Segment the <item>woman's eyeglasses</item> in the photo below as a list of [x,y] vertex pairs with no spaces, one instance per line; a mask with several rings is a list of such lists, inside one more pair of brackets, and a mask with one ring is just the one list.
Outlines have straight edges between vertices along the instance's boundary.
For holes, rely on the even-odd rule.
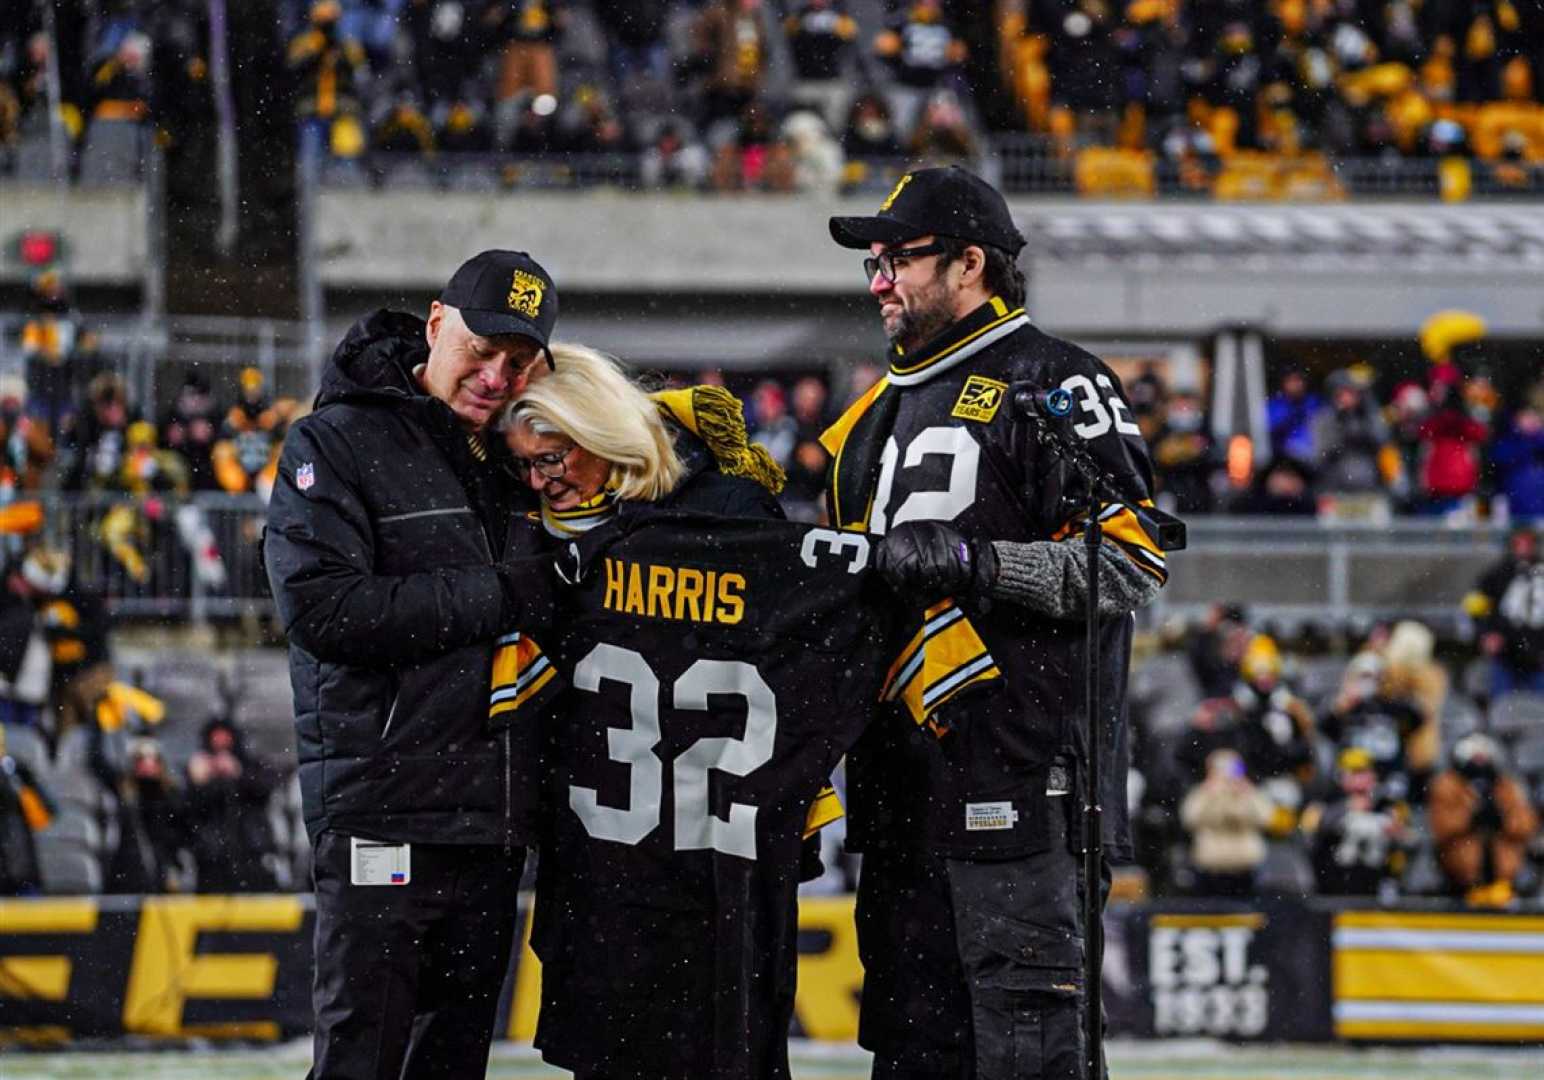
[[900,259],[903,270],[907,259],[940,254],[946,250],[943,244],[937,242],[910,248],[904,248],[886,252],[864,259],[863,264],[867,281],[872,282],[876,272],[892,285],[896,280],[897,270],[896,261]]
[[513,463],[518,475],[523,478],[528,476],[533,468],[543,479],[554,480],[562,478],[566,472],[566,459],[575,447],[571,446],[564,450],[540,454],[531,458],[515,457]]

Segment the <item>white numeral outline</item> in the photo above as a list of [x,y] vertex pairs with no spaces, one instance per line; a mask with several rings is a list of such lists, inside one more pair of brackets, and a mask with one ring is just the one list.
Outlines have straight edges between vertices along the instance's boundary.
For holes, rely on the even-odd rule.
[[869,525],[870,533],[882,535],[895,526],[907,521],[952,521],[974,502],[980,458],[980,445],[965,427],[940,427],[928,427],[917,434],[907,448],[900,468],[916,468],[927,455],[941,455],[950,457],[950,475],[946,491],[913,491],[892,515],[887,516],[900,453],[894,437],[888,438],[882,452],[880,475]]
[[[709,694],[735,695],[746,701],[745,734],[740,738],[699,738],[674,760],[675,825],[672,839],[676,850],[709,849],[753,860],[756,856],[756,806],[731,802],[727,820],[711,814],[708,803],[709,773],[716,770],[742,778],[768,762],[774,753],[777,722],[776,696],[757,669],[747,662],[703,659],[695,661],[671,688],[676,710],[710,711]],[[629,686],[629,728],[607,727],[608,759],[630,767],[628,806],[620,808],[601,805],[597,789],[574,784],[570,788],[570,807],[593,838],[632,845],[640,843],[657,828],[661,820],[664,764],[656,751],[660,738],[660,681],[641,652],[603,642],[596,644],[577,666],[572,684],[579,690],[598,693],[603,678]]]

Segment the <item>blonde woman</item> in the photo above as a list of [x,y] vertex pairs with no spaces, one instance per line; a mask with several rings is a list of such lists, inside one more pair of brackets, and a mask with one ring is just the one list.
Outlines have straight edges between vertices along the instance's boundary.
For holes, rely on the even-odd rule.
[[[650,950],[619,944],[643,904],[681,904],[680,897],[637,895],[618,883],[632,881],[632,860],[646,857],[638,846],[597,837],[571,807],[572,791],[582,784],[599,783],[609,801],[627,794],[630,779],[618,776],[612,753],[627,737],[590,714],[583,698],[565,692],[547,704],[540,699],[550,666],[536,642],[510,633],[495,655],[490,711],[495,727],[508,726],[516,738],[539,740],[544,803],[532,944],[543,964],[542,999],[535,1041],[547,1062],[573,1071],[579,1080],[663,1080],[709,1074],[694,1057],[700,1042],[690,1032],[657,1030],[637,1023],[639,994],[654,1002],[667,1001],[681,1017],[713,1015],[715,973],[682,968],[681,951],[666,939]],[[762,447],[749,445],[739,401],[721,387],[702,386],[647,394],[613,359],[580,345],[553,343],[555,369],[541,374],[507,409],[500,421],[520,479],[540,496],[540,512],[516,524],[509,551],[539,553],[606,522],[668,509],[730,517],[783,518],[776,496],[784,474]],[[766,1019],[771,1030],[787,1031],[792,1009],[795,958],[791,950],[780,958],[776,999],[788,1014]],[[818,874],[818,838],[805,843],[804,866],[785,869],[806,878]],[[770,939],[791,943],[796,937],[796,910],[789,909]],[[633,977],[614,982],[597,974],[612,971],[620,961]],[[702,933],[718,932],[705,912]],[[689,564],[693,552],[683,544],[680,561]],[[725,963],[749,962],[731,951]],[[619,920],[618,906],[629,906],[632,914]]]
[[629,378],[617,361],[583,345],[553,343],[556,370],[544,372],[506,409],[501,426],[515,458],[516,475],[540,495],[542,525],[549,536],[564,537],[585,531],[621,513],[662,506],[728,516],[783,518],[776,496],[783,486],[783,473],[762,447],[748,444],[740,402],[720,387],[703,386],[648,394]]

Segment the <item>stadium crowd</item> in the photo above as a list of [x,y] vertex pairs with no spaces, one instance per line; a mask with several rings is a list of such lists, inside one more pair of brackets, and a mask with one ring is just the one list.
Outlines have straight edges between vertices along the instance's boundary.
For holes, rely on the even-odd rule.
[[[1335,173],[1331,161],[1377,162],[1450,197],[1533,189],[1544,157],[1544,111],[1539,86],[1544,20],[1536,5],[1507,0],[1370,3],[1363,0],[1134,0],[1008,0],[980,8],[934,0],[679,0],[661,3],[548,0],[292,0],[279,6],[301,145],[380,180],[390,173],[382,164],[466,153],[493,156],[506,184],[598,182],[724,190],[827,190],[884,181],[902,159],[982,162],[1001,155],[1005,184],[1067,186],[1089,193],[1189,192],[1248,197],[1334,196],[1361,182]],[[22,145],[47,146],[49,77],[57,76],[63,126],[72,144],[141,145],[125,135],[151,127],[168,147],[210,136],[214,122],[204,5],[123,0],[61,4],[53,50],[36,3],[7,0],[0,29],[0,173],[15,168]]]

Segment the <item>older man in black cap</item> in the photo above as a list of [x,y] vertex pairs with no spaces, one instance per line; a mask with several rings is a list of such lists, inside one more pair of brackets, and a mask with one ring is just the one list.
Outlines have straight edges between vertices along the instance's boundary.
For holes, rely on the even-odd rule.
[[265,539],[266,567],[290,646],[304,816],[314,849],[316,1029],[313,1078],[464,1077],[484,1074],[499,993],[510,955],[535,782],[531,753],[486,730],[486,700],[494,639],[508,627],[538,625],[552,602],[546,567],[505,560],[503,549],[523,479],[514,473],[503,439],[485,437],[490,421],[544,361],[559,302],[549,274],[524,252],[494,250],[475,255],[454,274],[425,319],[379,310],[350,329],[324,372],[314,411],[288,434],[274,487]]
[[[1024,243],[1000,194],[973,174],[953,166],[904,175],[874,217],[832,217],[830,231],[840,245],[869,252],[863,269],[891,344],[888,373],[822,437],[834,460],[827,495],[833,523],[885,536],[876,549],[876,568],[919,613],[926,685],[919,707],[877,720],[848,757],[851,845],[865,852],[857,908],[860,953],[865,969],[859,1041],[875,1053],[875,1078],[1081,1078],[1082,927],[1078,866],[1086,550],[1080,539],[1088,497],[1076,476],[1039,442],[1019,390],[1067,389],[1077,404],[1063,425],[1082,439],[1135,505],[1149,498],[1152,476],[1145,446],[1115,375],[1096,357],[1033,327],[1023,308],[1025,281],[1015,262]],[[1163,555],[1131,510],[1113,502],[1101,512],[1102,719],[1115,762],[1100,778],[1115,856],[1128,847],[1123,810],[1125,763],[1121,718],[1133,609],[1154,597],[1166,576]],[[980,639],[933,649],[966,620]]]

